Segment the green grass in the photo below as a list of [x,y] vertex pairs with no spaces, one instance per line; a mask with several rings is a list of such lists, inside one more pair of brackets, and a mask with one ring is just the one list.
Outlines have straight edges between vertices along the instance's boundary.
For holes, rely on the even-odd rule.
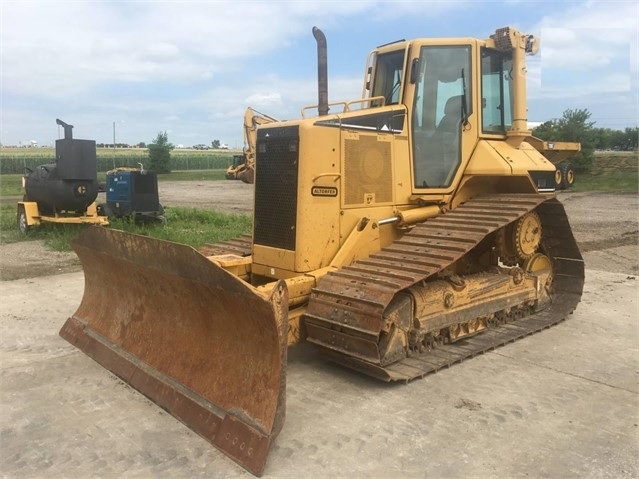
[[251,232],[252,220],[250,215],[230,214],[219,213],[215,211],[190,208],[171,207],[166,209],[166,216],[167,220],[165,224],[156,224],[136,225],[133,221],[118,220],[113,223],[112,227],[133,233],[176,242],[189,245],[195,248],[199,248],[206,243],[213,243],[236,237]]
[[[166,209],[167,223],[139,224],[123,219],[114,219],[108,227],[155,238],[167,240],[189,245],[197,249],[207,243],[213,243],[239,236],[251,232],[251,217],[247,215],[225,214],[209,210],[199,210],[191,208],[182,208],[172,207]],[[16,205],[1,205],[0,210],[0,243],[10,243],[34,239],[43,240],[46,246],[55,251],[71,251],[70,241],[88,227],[84,225],[60,224],[43,224],[31,228],[26,236],[21,234],[18,230],[16,222]]]
[[589,173],[583,173],[577,172],[575,182],[573,186],[573,191],[578,192],[595,191],[617,193],[639,193],[639,153],[635,151],[633,152],[624,152],[608,151],[606,152],[595,152],[595,156],[592,171]]
[[639,193],[639,176],[636,171],[606,171],[606,172],[586,174],[588,173],[577,173],[575,181],[571,190],[575,192],[587,192],[592,191],[616,193]]
[[11,174],[7,175],[0,175],[0,196],[22,196],[24,192],[21,181],[22,175],[16,174]]

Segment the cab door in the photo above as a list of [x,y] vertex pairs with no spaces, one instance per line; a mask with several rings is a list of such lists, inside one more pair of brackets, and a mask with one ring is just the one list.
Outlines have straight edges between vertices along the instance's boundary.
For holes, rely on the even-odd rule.
[[470,157],[477,135],[471,126],[473,84],[472,79],[472,44],[442,45],[423,44],[418,50],[419,55],[413,62],[411,76],[414,83],[411,123],[413,175],[413,191],[419,194],[439,190],[443,193],[452,190],[457,174],[461,169],[462,163]]

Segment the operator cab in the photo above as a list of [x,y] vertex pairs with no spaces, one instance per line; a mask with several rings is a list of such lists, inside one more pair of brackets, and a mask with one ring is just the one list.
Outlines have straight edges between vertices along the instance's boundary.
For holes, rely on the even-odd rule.
[[[440,40],[402,41],[380,47],[370,55],[364,94],[371,99],[371,107],[402,104],[408,109],[414,190],[434,189],[450,191],[454,186],[464,163],[468,161],[479,137],[504,139],[511,128],[514,108],[512,51],[489,48],[486,43],[471,39]],[[473,74],[479,66],[480,75]],[[480,110],[480,118],[473,114]],[[476,77],[481,84],[476,85]]]

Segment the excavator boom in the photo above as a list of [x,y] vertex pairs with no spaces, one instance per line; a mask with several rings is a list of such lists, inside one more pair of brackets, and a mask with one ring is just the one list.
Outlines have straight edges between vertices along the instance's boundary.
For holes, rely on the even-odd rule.
[[226,175],[226,179],[239,180],[251,184],[254,182],[256,151],[256,129],[260,125],[279,121],[274,118],[259,112],[248,106],[245,112],[243,125],[244,135],[244,147],[241,161],[234,161],[232,165],[227,168]]

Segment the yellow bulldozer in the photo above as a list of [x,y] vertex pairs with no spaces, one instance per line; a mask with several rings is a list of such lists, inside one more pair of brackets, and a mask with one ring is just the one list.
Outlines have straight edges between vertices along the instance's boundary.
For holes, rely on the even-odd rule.
[[525,58],[538,50],[538,38],[503,27],[486,39],[450,38],[404,40],[378,47],[368,56],[362,98],[348,102],[328,103],[327,50],[325,34],[313,28],[318,48],[318,105],[302,109],[302,119],[267,123],[257,129],[253,234],[196,250],[187,246],[92,226],[73,243],[85,273],[85,292],[77,312],[66,322],[59,334],[175,416],[255,476],[263,472],[271,445],[284,424],[287,347],[303,340],[316,346],[332,361],[384,381],[406,382],[559,323],[574,310],[583,293],[584,265],[562,205],[554,195],[555,166],[527,141]]

